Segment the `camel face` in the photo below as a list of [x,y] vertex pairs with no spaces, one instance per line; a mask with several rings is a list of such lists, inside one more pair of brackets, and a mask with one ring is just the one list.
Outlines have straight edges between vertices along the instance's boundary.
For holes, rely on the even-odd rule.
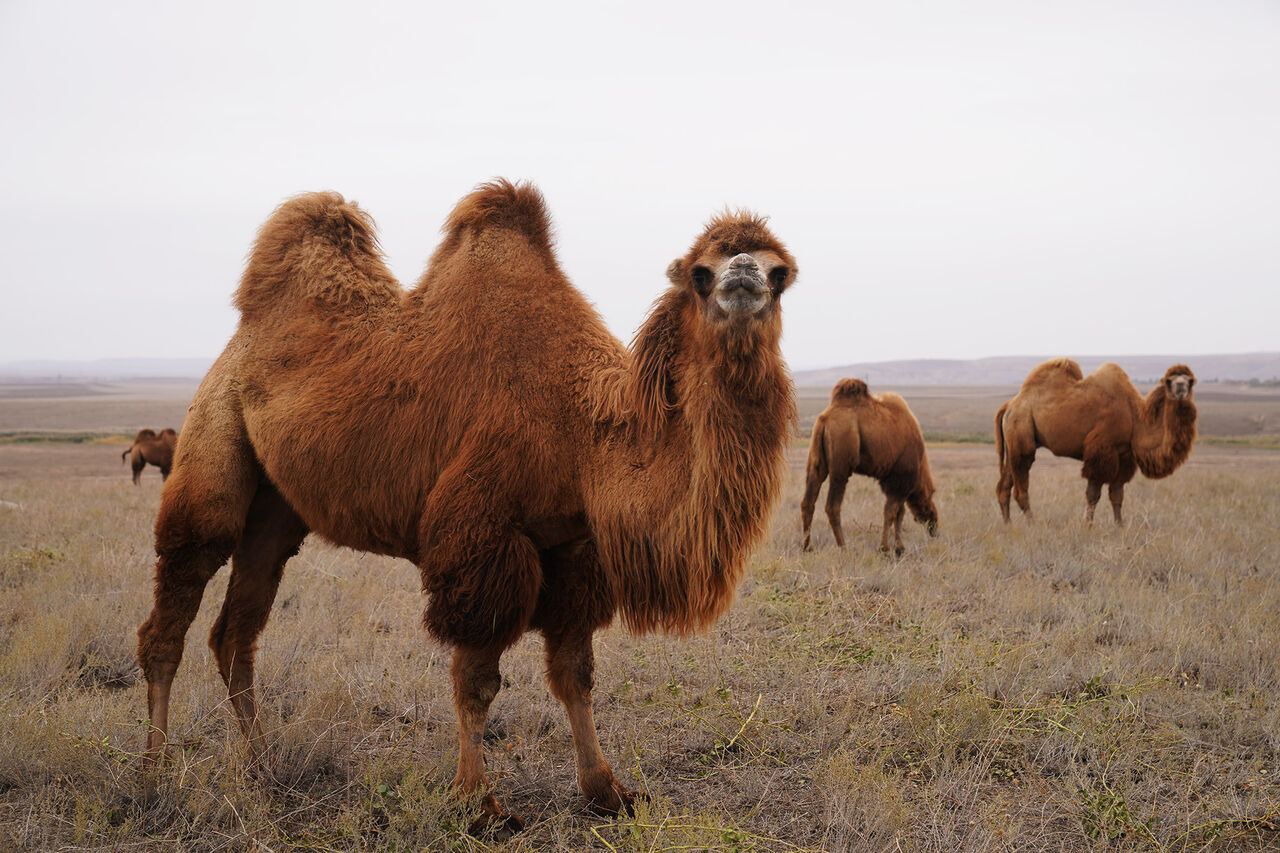
[[777,299],[788,280],[790,270],[778,255],[771,251],[762,249],[751,252],[741,252],[731,255],[702,256],[690,272],[694,289],[705,302],[708,314],[713,321],[744,322],[764,316]]
[[1173,398],[1180,401],[1190,399],[1195,379],[1190,373],[1179,373],[1166,376],[1164,381],[1166,389]]

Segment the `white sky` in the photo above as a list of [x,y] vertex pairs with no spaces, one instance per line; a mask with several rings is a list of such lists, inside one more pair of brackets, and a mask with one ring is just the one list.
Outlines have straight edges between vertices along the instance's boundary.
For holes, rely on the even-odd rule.
[[1280,3],[1269,0],[990,2],[698,3],[250,3],[0,2],[0,359],[216,356],[237,321],[229,302],[255,229],[282,198],[309,189],[336,189],[376,217],[392,267],[408,286],[417,278],[452,204],[475,184],[495,176],[534,180],[550,200],[563,268],[627,341],[664,283],[663,272],[716,209],[741,205],[766,213],[799,262],[800,278],[785,298],[786,354],[796,369],[882,359],[1034,354],[1237,352],[1280,348]]

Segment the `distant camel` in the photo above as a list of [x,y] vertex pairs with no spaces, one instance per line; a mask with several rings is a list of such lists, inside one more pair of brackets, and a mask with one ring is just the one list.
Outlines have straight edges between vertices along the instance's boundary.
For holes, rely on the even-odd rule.
[[410,559],[421,570],[427,632],[454,649],[451,670],[459,733],[458,790],[481,796],[482,812],[471,830],[507,834],[523,824],[502,811],[485,772],[482,747],[487,712],[500,686],[499,657],[527,630],[544,634],[548,685],[566,710],[575,745],[579,785],[594,809],[614,814],[634,801],[601,753],[592,714],[593,634],[618,616],[632,632],[705,630],[730,604],[750,550],[761,540],[785,475],[785,452],[795,417],[794,390],[779,349],[782,294],[796,276],[793,258],[760,218],[744,212],[719,215],[667,271],[670,287],[659,297],[629,350],[610,334],[598,313],[559,269],[542,196],[534,187],[496,181],[463,198],[446,221],[445,235],[416,288],[405,293],[384,264],[369,215],[333,192],[298,196],[278,208],[260,230],[235,299],[242,316],[238,330],[202,383],[185,423],[172,479],[165,486],[157,520],[154,610],[139,630],[139,660],[148,684],[147,761],[158,759],[166,748],[170,688],[206,583],[230,555],[232,578],[209,642],[252,754],[261,756],[265,743],[253,690],[253,657],[286,564],[310,530],[337,545]]
[[810,528],[818,493],[829,473],[831,478],[826,505],[827,515],[838,546],[844,548],[840,510],[848,478],[855,473],[876,478],[886,498],[880,550],[889,551],[889,530],[893,528],[895,554],[905,553],[901,533],[905,506],[910,507],[913,517],[925,526],[930,536],[936,535],[938,516],[932,497],[935,492],[921,429],[902,397],[892,392],[870,395],[865,381],[847,378],[838,382],[832,390],[830,405],[817,417],[812,436],[806,472],[806,486],[801,506],[804,550],[810,550]]
[[1005,523],[1010,521],[1010,492],[1030,519],[1029,472],[1037,447],[1046,447],[1055,455],[1083,461],[1082,475],[1086,480],[1087,520],[1091,523],[1105,483],[1117,525],[1122,523],[1123,489],[1138,470],[1153,480],[1169,476],[1187,459],[1195,439],[1197,411],[1191,396],[1196,379],[1189,367],[1180,364],[1169,367],[1160,383],[1143,399],[1124,371],[1114,363],[1105,363],[1086,378],[1075,360],[1063,358],[1046,361],[1031,371],[1018,394],[999,409],[995,417],[995,434],[1001,473],[996,492]]
[[171,470],[178,434],[171,428],[166,428],[157,433],[151,429],[147,428],[139,431],[130,447],[122,452],[122,465],[125,457],[131,457],[132,477],[134,484],[140,484],[140,477],[145,465],[149,463],[159,468],[162,476],[162,480],[166,480]]

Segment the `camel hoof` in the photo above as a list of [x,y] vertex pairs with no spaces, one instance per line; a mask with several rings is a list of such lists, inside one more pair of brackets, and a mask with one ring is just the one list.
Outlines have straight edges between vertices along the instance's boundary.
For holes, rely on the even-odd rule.
[[508,841],[525,828],[524,821],[516,816],[499,812],[495,814],[485,811],[470,824],[467,831],[470,836],[479,839],[491,839],[497,841]]
[[588,796],[588,808],[593,813],[609,817],[616,817],[622,814],[629,816],[635,816],[635,802],[640,801],[647,801],[648,797],[645,793],[629,789],[615,780],[605,796]]

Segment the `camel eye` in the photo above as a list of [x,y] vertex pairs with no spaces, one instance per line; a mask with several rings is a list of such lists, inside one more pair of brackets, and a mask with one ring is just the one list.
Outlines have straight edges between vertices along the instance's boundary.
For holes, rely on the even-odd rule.
[[706,296],[710,291],[713,278],[713,273],[709,268],[700,266],[694,268],[691,274],[694,287],[699,295]]
[[775,291],[781,289],[785,283],[789,273],[789,269],[784,266],[779,266],[770,271],[769,276],[769,282]]

